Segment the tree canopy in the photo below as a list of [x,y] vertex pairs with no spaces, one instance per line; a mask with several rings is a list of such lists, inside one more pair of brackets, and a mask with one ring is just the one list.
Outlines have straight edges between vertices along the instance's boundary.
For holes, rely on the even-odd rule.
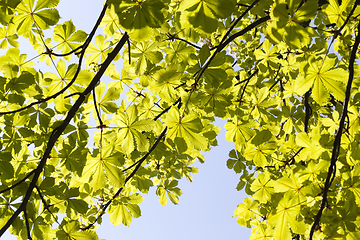
[[[0,236],[7,230],[23,239],[97,239],[96,229],[104,213],[110,213],[110,221],[115,225],[130,225],[132,218],[141,217],[140,203],[151,187],[155,187],[160,204],[177,203],[182,193],[177,182],[184,177],[191,182],[198,169],[193,165],[195,161],[205,162],[202,153],[217,145],[216,137],[220,130],[215,124],[215,118],[225,119],[226,140],[235,144],[224,164],[241,176],[236,190],[244,189],[249,196],[233,210],[239,224],[252,229],[251,239],[278,240],[303,239],[360,239],[360,84],[358,59],[359,55],[360,0],[107,0],[94,18],[94,29],[88,33],[77,28],[69,18],[62,21],[57,6],[60,0],[0,0],[0,47],[6,55],[0,56]],[[39,54],[34,58],[29,58],[21,44],[27,40]],[[48,71],[38,67],[37,62],[44,62],[53,69]]]

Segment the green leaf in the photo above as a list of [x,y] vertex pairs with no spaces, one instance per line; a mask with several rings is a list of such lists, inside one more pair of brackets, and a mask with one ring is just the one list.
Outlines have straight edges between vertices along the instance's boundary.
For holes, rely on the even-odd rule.
[[205,150],[208,144],[208,141],[201,133],[203,126],[200,119],[199,119],[197,114],[193,112],[185,116],[180,118],[180,113],[178,109],[173,106],[166,115],[165,123],[170,128],[167,135],[169,139],[175,140],[177,138],[184,139],[188,148],[194,148],[198,150]]
[[308,91],[312,86],[312,95],[315,101],[321,105],[323,105],[327,103],[331,93],[336,99],[342,101],[345,96],[345,86],[344,82],[346,81],[348,75],[345,70],[341,69],[342,68],[333,69],[335,63],[335,59],[327,57],[324,57],[325,59],[320,58],[319,60],[312,59],[311,58],[307,69],[305,75],[295,82],[296,93],[301,95]]
[[120,112],[116,115],[115,120],[118,127],[119,128],[118,135],[119,136],[117,142],[121,144],[123,149],[126,154],[130,154],[136,147],[139,151],[143,152],[147,151],[150,145],[148,140],[141,131],[152,131],[155,126],[155,122],[151,119],[146,119],[138,120],[138,112],[137,108],[133,105],[132,105],[127,109],[126,113]]
[[219,25],[217,19],[220,18],[224,19],[230,15],[233,8],[235,8],[236,1],[232,0],[221,2],[214,0],[200,1],[202,0],[185,0],[181,2],[179,10],[181,13],[181,22],[184,27],[188,27],[190,26],[195,27],[195,30],[203,33],[210,33],[216,30]]

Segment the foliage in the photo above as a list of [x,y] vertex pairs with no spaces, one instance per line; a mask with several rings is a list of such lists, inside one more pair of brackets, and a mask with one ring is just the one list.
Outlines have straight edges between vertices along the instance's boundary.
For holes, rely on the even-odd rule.
[[[360,239],[360,148],[360,87],[358,60],[360,6],[358,0],[229,0],[225,1],[211,0],[108,0],[90,33],[78,30],[71,21],[60,22],[60,14],[56,8],[60,0],[0,0],[0,47],[7,53],[0,57],[0,112],[1,130],[0,151],[1,235],[7,230],[23,239],[97,239],[95,230],[105,212],[109,212],[111,223],[129,225],[132,219],[141,216],[140,204],[151,187],[155,187],[161,204],[178,203],[182,192],[176,185],[184,175],[190,182],[198,169],[192,165],[196,160],[205,161],[202,153],[217,145],[216,138],[220,128],[214,124],[216,117],[226,119],[226,139],[234,143],[235,149],[230,152],[226,165],[240,175],[237,190],[244,189],[249,196],[233,212],[240,225],[252,228],[251,239]],[[17,39],[27,40],[39,54],[38,60],[55,67],[56,71],[46,72],[36,69],[35,62],[24,53]],[[98,28],[102,29],[102,34],[95,35]],[[103,81],[104,74],[112,81]]]

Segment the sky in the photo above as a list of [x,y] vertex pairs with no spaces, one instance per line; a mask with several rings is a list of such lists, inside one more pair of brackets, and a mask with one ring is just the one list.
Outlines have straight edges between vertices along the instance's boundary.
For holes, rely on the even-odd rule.
[[[148,194],[143,195],[144,199],[140,206],[142,213],[141,218],[133,219],[129,227],[122,225],[114,227],[109,220],[109,214],[104,215],[102,224],[99,228],[97,232],[100,239],[114,240],[117,239],[144,239],[151,240],[155,239],[159,240],[166,239],[176,240],[185,239],[227,240],[244,239],[248,239],[251,232],[250,230],[237,224],[236,219],[232,217],[237,205],[243,202],[243,198],[248,197],[244,191],[237,191],[236,188],[240,175],[236,175],[234,171],[227,168],[226,163],[229,151],[234,148],[233,143],[226,142],[225,135],[225,131],[223,128],[217,139],[219,146],[215,147],[208,153],[204,153],[205,159],[205,163],[201,165],[198,161],[195,165],[201,171],[197,174],[193,175],[193,182],[191,183],[184,178],[179,181],[179,186],[183,193],[177,206],[170,202],[165,206],[160,205],[158,197],[155,193],[156,187],[151,188]],[[103,2],[102,0],[61,0],[58,9],[62,18],[59,23],[62,23],[71,19],[78,30],[83,30],[89,34],[101,11]],[[16,239],[16,237],[6,233],[2,239]],[[218,121],[219,126],[223,126],[225,121]],[[33,56],[28,55],[29,58]]]

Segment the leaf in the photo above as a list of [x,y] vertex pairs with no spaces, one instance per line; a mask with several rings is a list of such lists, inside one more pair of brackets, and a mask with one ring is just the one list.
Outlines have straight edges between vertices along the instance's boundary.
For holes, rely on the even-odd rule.
[[179,10],[181,13],[181,22],[184,27],[195,26],[195,30],[206,33],[210,33],[216,30],[218,23],[217,18],[221,18],[223,19],[227,17],[231,14],[231,9],[235,8],[236,1],[230,0],[225,2],[221,2],[214,0],[201,1],[199,0],[195,1],[191,0],[185,0],[181,2]]
[[251,190],[257,193],[253,196],[256,198],[262,203],[266,203],[269,199],[270,201],[270,197],[274,192],[273,187],[274,183],[271,180],[268,174],[260,174],[256,180],[251,184]]
[[274,235],[276,239],[282,239],[287,240],[292,238],[289,227],[296,233],[304,234],[306,229],[304,222],[300,222],[295,219],[300,212],[300,205],[294,203],[293,199],[290,192],[286,192],[284,196],[280,201],[276,209],[276,213],[270,216],[269,216],[268,220],[272,225],[276,226],[274,231]]
[[[75,49],[81,45],[79,44],[83,42],[86,40],[87,34],[83,31],[75,31],[75,27],[72,22],[71,20],[70,20],[61,25],[57,25],[54,29],[54,32],[53,39],[58,42],[57,49],[62,49],[62,53],[65,54],[70,52],[70,51]],[[67,55],[69,56],[65,56],[65,59],[70,60],[71,59],[71,55]]]
[[130,154],[137,146],[137,150],[143,152],[147,151],[150,145],[148,140],[141,131],[153,131],[156,122],[151,119],[146,119],[138,120],[138,112],[137,108],[133,105],[128,108],[126,113],[120,112],[116,116],[115,120],[117,125],[119,129],[118,134],[119,137],[117,141],[122,145],[122,147],[126,154]]
[[327,58],[323,59],[320,58],[319,60],[311,59],[304,77],[300,78],[295,84],[296,93],[301,95],[308,91],[313,86],[312,95],[315,101],[321,105],[327,104],[330,93],[338,100],[343,100],[345,96],[345,86],[344,81],[346,81],[347,73],[342,68],[332,69],[334,66],[334,59]]
[[201,133],[203,126],[201,122],[196,113],[191,113],[181,118],[180,119],[180,114],[178,108],[172,107],[166,116],[165,122],[169,129],[167,136],[167,138],[174,140],[177,138],[184,139],[188,148],[194,148],[198,150],[203,150],[207,147],[208,141]]
[[31,32],[32,28],[34,24],[41,29],[45,30],[54,25],[59,21],[60,17],[59,13],[57,9],[53,8],[57,6],[60,0],[38,0],[35,8],[33,5],[34,2],[31,0],[27,0],[21,2],[16,8],[19,14],[14,17],[13,22],[17,28],[18,34],[22,35]]
[[131,221],[132,217],[130,213],[125,206],[126,205],[120,204],[115,205],[115,207],[112,205],[109,210],[110,214],[110,221],[115,225],[113,226],[117,226],[123,223],[124,225],[129,226],[129,225]]
[[175,101],[178,97],[178,92],[175,88],[179,85],[180,85],[180,79],[182,75],[178,70],[179,66],[175,65],[174,65],[159,71],[153,76],[154,80],[155,80],[150,89],[155,94],[157,94],[167,102],[171,102]]
[[159,28],[163,24],[165,17],[164,15],[168,7],[160,0],[147,1],[139,2],[134,2],[130,0],[120,1],[122,0],[112,0],[107,4],[114,5],[116,14],[118,15],[119,21],[123,28],[130,31],[130,36],[134,37],[138,40],[146,40],[150,37],[150,33],[148,29],[153,28]]
[[313,144],[312,144],[310,139],[306,133],[305,132],[301,132],[297,135],[296,136],[296,141],[297,145],[302,146],[300,147],[305,147],[312,148],[313,146]]
[[119,152],[113,151],[113,146],[108,146],[100,152],[95,152],[94,156],[88,155],[86,160],[86,164],[82,172],[82,176],[74,181],[74,186],[78,186],[83,182],[89,182],[93,186],[94,190],[96,190],[104,188],[107,180],[108,180],[111,185],[118,188],[123,186],[125,178],[120,168],[123,164],[124,160],[123,156]]

